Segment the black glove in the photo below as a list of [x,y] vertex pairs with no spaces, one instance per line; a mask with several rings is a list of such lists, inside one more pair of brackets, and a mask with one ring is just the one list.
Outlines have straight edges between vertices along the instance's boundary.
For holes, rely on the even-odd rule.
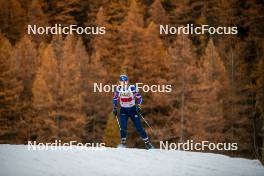
[[140,114],[141,114],[141,109],[140,105],[137,105],[136,108],[137,113]]
[[112,111],[115,117],[116,115],[117,117],[117,108],[116,107],[112,109],[114,110]]

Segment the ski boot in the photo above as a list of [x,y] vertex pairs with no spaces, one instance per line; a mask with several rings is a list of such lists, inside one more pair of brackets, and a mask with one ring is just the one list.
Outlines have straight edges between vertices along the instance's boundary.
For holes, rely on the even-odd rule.
[[117,147],[120,148],[127,148],[126,143],[126,139],[121,139],[121,143],[120,144],[119,143]]
[[154,149],[154,147],[148,139],[145,143],[145,146],[147,150],[152,149]]

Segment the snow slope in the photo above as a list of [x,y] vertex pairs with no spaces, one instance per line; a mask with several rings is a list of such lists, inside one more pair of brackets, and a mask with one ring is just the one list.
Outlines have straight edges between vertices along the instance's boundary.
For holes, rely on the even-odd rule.
[[259,161],[239,158],[233,158],[222,155],[207,153],[188,152],[180,151],[166,151],[157,149],[146,151],[148,150],[138,149],[107,148],[100,150],[83,150],[73,149],[69,151],[61,150],[47,150],[43,151],[37,150],[31,150],[29,151],[25,145],[0,145],[0,176],[64,176],[101,176],[105,175],[122,176],[134,176],[138,175],[151,176],[169,176],[173,175],[190,176],[264,176],[264,168]]

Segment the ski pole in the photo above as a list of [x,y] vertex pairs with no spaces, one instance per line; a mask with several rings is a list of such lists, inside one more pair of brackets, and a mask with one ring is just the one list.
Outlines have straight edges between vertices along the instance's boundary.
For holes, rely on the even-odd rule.
[[142,115],[141,113],[138,113],[140,116],[151,130],[154,134],[155,135],[156,135],[156,131],[154,130],[153,129]]
[[116,120],[120,131],[121,131],[120,125],[117,115],[115,115]]

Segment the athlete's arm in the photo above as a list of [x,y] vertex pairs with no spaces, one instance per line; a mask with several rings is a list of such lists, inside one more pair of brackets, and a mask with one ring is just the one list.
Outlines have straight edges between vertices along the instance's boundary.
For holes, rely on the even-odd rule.
[[114,94],[113,101],[113,112],[114,116],[117,116],[117,105],[119,98],[119,94],[117,90],[116,90]]
[[131,85],[131,89],[134,95],[135,96],[137,101],[137,105],[141,105],[142,103],[142,97],[137,88],[133,85],[132,87]]
[[142,104],[142,97],[140,93],[138,92],[136,92],[135,95],[137,99],[137,104],[140,105]]
[[118,103],[119,98],[119,94],[117,90],[116,90],[114,94],[113,101],[113,107],[116,108]]

